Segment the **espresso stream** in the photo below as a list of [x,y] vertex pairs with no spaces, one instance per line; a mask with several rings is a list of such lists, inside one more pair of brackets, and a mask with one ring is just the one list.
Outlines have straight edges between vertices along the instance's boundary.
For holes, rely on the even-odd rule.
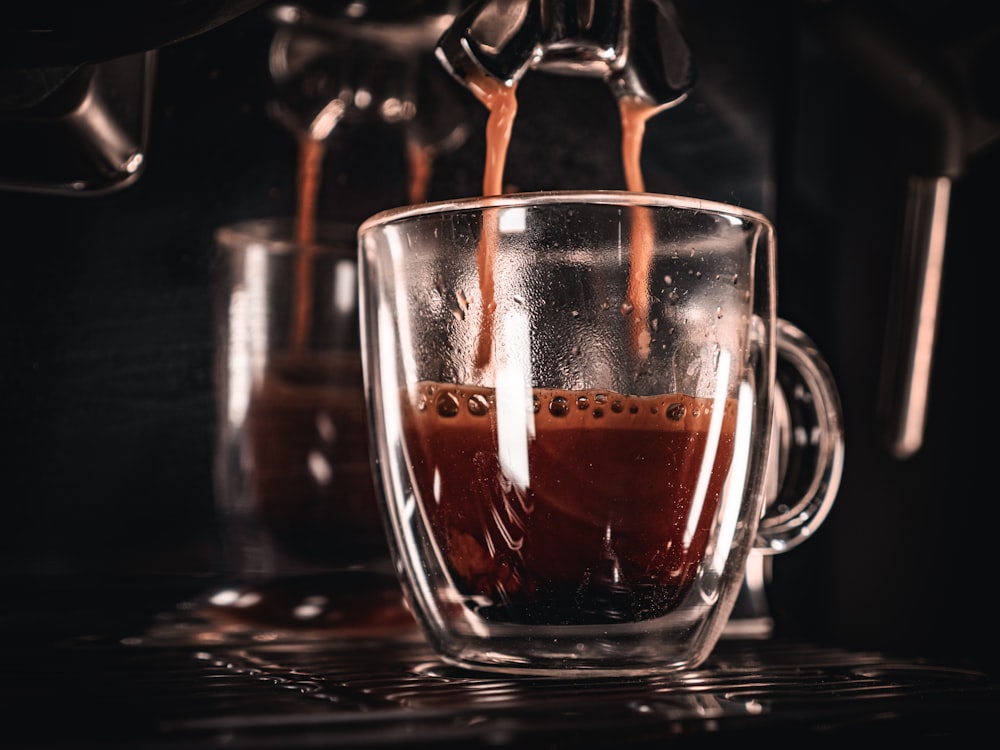
[[[517,111],[516,84],[509,85],[483,72],[471,71],[467,81],[468,87],[489,112],[486,128],[486,152],[483,182],[483,196],[503,194],[503,177],[513,126]],[[654,237],[650,214],[643,207],[637,206],[631,210],[630,276],[626,299],[620,311],[629,317],[632,346],[640,358],[648,356],[651,336],[646,323],[649,311],[647,288]],[[496,307],[493,269],[495,262],[498,217],[496,211],[486,209],[483,214],[477,264],[483,309],[479,335],[476,362],[478,369],[486,368],[491,358],[493,319]],[[624,97],[618,101],[622,128],[622,157],[627,189],[632,192],[643,192],[645,188],[641,170],[641,154],[646,121],[660,110],[634,97]]]

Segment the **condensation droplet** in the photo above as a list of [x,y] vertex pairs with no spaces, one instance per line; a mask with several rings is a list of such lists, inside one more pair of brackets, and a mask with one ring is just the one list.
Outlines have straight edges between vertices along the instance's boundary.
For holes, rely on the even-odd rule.
[[571,317],[575,318],[578,317],[579,317],[579,311],[577,310],[572,310],[571,313]]
[[664,283],[668,286],[672,285],[673,284],[673,280],[671,275],[668,274],[663,277]]
[[581,410],[586,410],[589,406],[589,398],[585,395],[581,395],[576,399],[577,408]]
[[668,296],[668,300],[671,304],[676,305],[680,301],[680,296],[676,289],[672,289]]
[[733,274],[732,278],[732,282],[734,285],[738,285],[739,275],[737,274]]
[[566,398],[562,396],[556,396],[551,401],[549,405],[549,411],[553,416],[560,417],[566,416],[569,412],[569,404]]
[[675,403],[667,407],[666,414],[667,417],[672,420],[677,421],[681,420],[685,416],[686,410],[684,405],[680,403]]
[[469,413],[475,416],[485,416],[489,411],[489,402],[486,396],[482,394],[474,394],[468,399],[467,406]]
[[716,315],[717,319],[721,319],[723,316],[723,311],[720,305],[716,310]]
[[540,413],[540,400],[536,394],[532,394],[532,409],[535,414]]
[[455,417],[459,414],[460,408],[458,398],[453,392],[443,392],[437,398],[435,402],[435,406],[437,414],[442,417],[449,418]]
[[322,441],[329,444],[335,443],[337,438],[337,429],[335,421],[332,415],[326,411],[319,411],[315,416],[315,423],[317,431]]
[[611,404],[611,410],[615,413],[620,413],[624,410],[624,406],[623,402],[619,399],[614,399]]
[[602,405],[606,404],[608,400],[608,395],[603,393],[599,393],[594,396],[595,403]]
[[620,308],[621,313],[626,316],[631,314],[634,308],[632,304],[628,302],[623,302]]
[[638,405],[634,404],[630,404],[629,409],[629,413],[634,415],[638,413],[639,409]]
[[595,419],[599,419],[603,417],[604,413],[603,409],[595,408],[592,413],[592,415]]

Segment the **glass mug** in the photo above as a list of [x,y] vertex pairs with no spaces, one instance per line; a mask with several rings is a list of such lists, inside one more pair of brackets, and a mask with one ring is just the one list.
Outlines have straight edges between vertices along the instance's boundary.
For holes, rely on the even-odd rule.
[[221,226],[216,231],[217,250],[213,268],[215,388],[217,422],[214,466],[215,500],[224,544],[226,581],[203,598],[198,611],[231,630],[267,628],[321,633],[413,624],[403,606],[390,559],[372,480],[360,353],[356,224],[319,223],[310,242],[298,241],[297,223],[291,218],[262,218]]
[[[385,211],[365,220],[358,231],[362,354],[376,479],[392,556],[410,607],[430,644],[450,664],[491,671],[545,675],[637,675],[681,670],[701,665],[719,640],[738,594],[752,549],[782,549],[822,520],[839,485],[843,448],[839,397],[829,369],[804,334],[776,316],[775,231],[764,215],[692,198],[614,191],[559,191],[440,202]],[[781,423],[775,416],[777,358],[798,373],[796,409],[786,411],[785,437],[805,428],[817,440],[786,440],[784,460],[798,464],[794,496],[769,505],[768,465]]]

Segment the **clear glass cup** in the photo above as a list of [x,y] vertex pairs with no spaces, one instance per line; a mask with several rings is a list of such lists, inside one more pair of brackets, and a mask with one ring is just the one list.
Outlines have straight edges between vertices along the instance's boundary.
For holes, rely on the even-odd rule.
[[[427,639],[448,663],[491,671],[552,675],[642,674],[694,668],[706,659],[727,625],[752,550],[780,550],[805,539],[826,514],[838,488],[844,450],[839,398],[828,367],[802,332],[776,316],[775,231],[764,215],[697,199],[639,193],[562,191],[441,202],[386,211],[369,218],[359,229],[362,353],[379,487],[392,553],[407,599]],[[793,396],[797,407],[775,419],[778,356],[810,397]],[[794,485],[781,489],[781,503],[769,503],[769,462],[778,450],[797,466]],[[813,439],[779,441],[807,427]]]
[[411,624],[393,573],[372,478],[360,352],[356,224],[318,223],[313,241],[298,242],[292,218],[251,220],[218,228],[213,282],[215,299],[215,393],[217,412],[215,464],[215,496],[224,543],[226,582],[200,601],[201,613],[232,625],[297,631],[362,630]]

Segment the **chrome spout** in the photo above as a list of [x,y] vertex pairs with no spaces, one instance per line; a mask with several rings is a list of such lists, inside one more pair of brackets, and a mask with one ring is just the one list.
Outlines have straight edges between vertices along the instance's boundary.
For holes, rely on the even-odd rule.
[[438,42],[434,52],[443,66],[462,84],[468,86],[472,77],[485,75],[510,85],[516,84],[529,70],[603,78],[617,99],[633,98],[655,109],[665,109],[683,101],[695,80],[695,67],[689,49],[681,33],[671,4],[665,0],[477,0],[460,13]]

